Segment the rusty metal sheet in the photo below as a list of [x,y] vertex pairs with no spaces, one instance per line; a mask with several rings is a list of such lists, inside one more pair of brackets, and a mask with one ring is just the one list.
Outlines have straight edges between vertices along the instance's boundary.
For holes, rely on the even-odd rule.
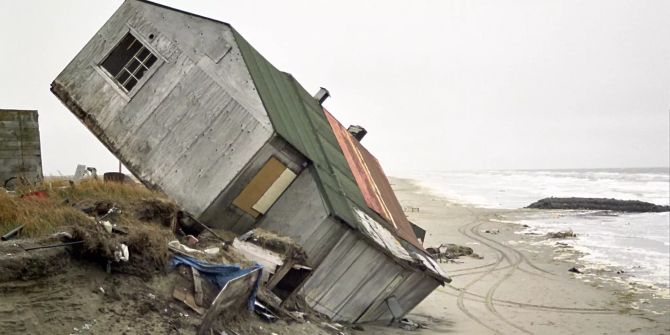
[[378,160],[351,135],[328,111],[323,109],[344,155],[367,205],[390,223],[399,237],[405,240],[421,250],[423,250],[422,244],[418,240],[410,223],[404,213]]

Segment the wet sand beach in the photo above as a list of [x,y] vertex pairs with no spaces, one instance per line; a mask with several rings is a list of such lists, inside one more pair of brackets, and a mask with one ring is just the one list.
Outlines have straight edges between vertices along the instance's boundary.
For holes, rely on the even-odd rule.
[[[419,330],[425,334],[665,334],[670,333],[670,300],[658,295],[642,285],[626,284],[625,277],[616,273],[614,269],[595,269],[583,268],[584,274],[577,274],[567,271],[574,266],[580,268],[578,252],[541,236],[519,234],[525,227],[504,221],[502,216],[521,215],[528,210],[499,210],[475,208],[452,203],[421,188],[409,180],[393,178],[391,182],[402,205],[407,208],[414,207],[415,211],[406,212],[411,221],[427,230],[425,246],[437,246],[443,243],[453,243],[470,247],[483,258],[461,257],[454,262],[440,263],[453,279],[451,283],[438,289],[415,308],[407,317],[415,321],[426,323],[430,329]],[[406,334],[405,330],[392,328],[368,327],[371,332],[382,334]]]

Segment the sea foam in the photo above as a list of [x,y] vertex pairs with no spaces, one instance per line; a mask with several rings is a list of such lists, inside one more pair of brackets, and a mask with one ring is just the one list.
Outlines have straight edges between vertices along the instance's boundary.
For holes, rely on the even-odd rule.
[[[488,171],[476,171],[442,172],[438,171],[406,172],[401,175],[415,180],[422,186],[455,202],[487,208],[504,208],[509,209],[522,208],[540,199],[548,197],[579,197],[612,198],[627,200],[639,200],[664,205],[670,204],[670,174],[667,168],[655,169],[558,170]],[[584,253],[583,261],[595,265],[603,265],[623,270],[635,280],[668,288],[670,284],[670,213],[615,213],[599,211],[556,211],[536,210],[522,218],[515,217],[520,224],[526,224],[533,233],[545,234],[551,231],[571,229],[577,234],[577,238],[569,243]]]

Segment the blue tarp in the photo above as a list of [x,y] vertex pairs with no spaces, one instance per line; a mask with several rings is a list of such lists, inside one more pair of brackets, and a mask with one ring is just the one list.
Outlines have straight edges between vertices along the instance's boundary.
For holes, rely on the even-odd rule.
[[[171,266],[174,267],[181,264],[187,265],[198,270],[202,276],[217,286],[220,291],[230,280],[248,274],[253,271],[259,269],[263,270],[261,265],[255,264],[247,268],[242,268],[238,265],[216,264],[205,262],[192,257],[177,254],[171,261]],[[248,301],[248,308],[253,311],[256,298],[256,293],[260,282],[261,274],[260,272]]]

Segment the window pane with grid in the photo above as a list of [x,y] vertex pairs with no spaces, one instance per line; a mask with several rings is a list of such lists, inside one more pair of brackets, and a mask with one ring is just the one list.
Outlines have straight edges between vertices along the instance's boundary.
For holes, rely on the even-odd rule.
[[111,74],[114,78],[126,91],[130,91],[139,81],[157,60],[156,56],[154,55],[132,35],[128,32],[124,37],[119,44],[115,47],[100,65]]

